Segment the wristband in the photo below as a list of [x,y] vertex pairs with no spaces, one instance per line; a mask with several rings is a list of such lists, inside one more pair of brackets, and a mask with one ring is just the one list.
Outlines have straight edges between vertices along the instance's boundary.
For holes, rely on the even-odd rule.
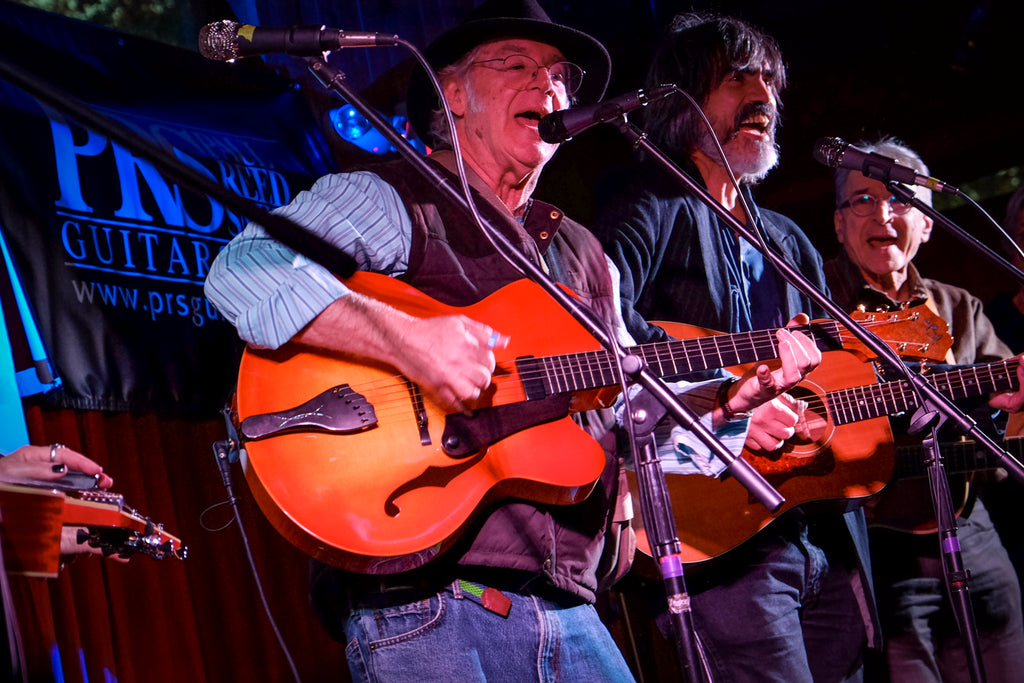
[[737,377],[731,377],[722,383],[718,391],[718,402],[722,410],[722,415],[725,422],[732,422],[749,419],[754,411],[738,412],[733,411],[729,406],[729,389],[741,379]]

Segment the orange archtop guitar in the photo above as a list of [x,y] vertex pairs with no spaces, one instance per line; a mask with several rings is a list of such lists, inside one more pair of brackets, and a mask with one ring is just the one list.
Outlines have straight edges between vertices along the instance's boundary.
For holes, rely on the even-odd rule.
[[[449,307],[395,279],[362,271],[345,284],[417,317],[462,314],[485,323],[511,338],[508,347],[495,352],[497,364],[491,387],[472,405],[473,415],[445,414],[418,388],[385,364],[353,362],[289,345],[276,351],[246,350],[241,361],[237,395],[237,415],[244,445],[243,469],[259,506],[278,531],[309,555],[348,570],[378,574],[394,573],[420,566],[446,550],[480,507],[498,498],[510,497],[551,504],[569,504],[585,499],[606,465],[603,450],[570,418],[571,413],[611,404],[620,385],[611,356],[566,312],[536,284],[526,280],[512,283],[470,307]],[[658,376],[664,377],[778,358],[774,330],[645,344],[632,348]],[[884,314],[861,314],[862,320],[901,354],[919,358],[943,357],[950,342],[945,322],[923,307]],[[813,337],[822,350],[858,348],[855,338],[835,321],[817,321],[798,329]]]

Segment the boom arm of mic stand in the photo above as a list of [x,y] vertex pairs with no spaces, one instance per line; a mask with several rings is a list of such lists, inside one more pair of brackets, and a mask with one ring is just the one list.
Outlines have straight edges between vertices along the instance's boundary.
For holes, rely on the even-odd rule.
[[1024,287],[1024,272],[1013,265],[1003,257],[936,210],[930,205],[920,200],[911,189],[900,183],[893,181],[886,184],[896,198],[903,202],[912,205],[944,227],[956,237],[1004,270],[1008,274],[1015,278],[1018,283]]
[[705,190],[665,155],[648,141],[645,134],[633,125],[623,116],[613,122],[632,144],[641,149],[691,191],[711,210],[766,257],[786,280],[817,303],[835,319],[839,321],[876,355],[901,373],[920,398],[920,405],[925,408],[938,410],[964,434],[970,433],[978,441],[995,447],[1006,468],[1018,482],[1024,484],[1024,466],[1001,450],[977,426],[975,422],[965,415],[922,376],[911,371],[895,353],[872,333],[854,321],[842,308],[812,285],[805,277],[771,249],[764,249],[760,241],[747,226],[741,223]]
[[[693,431],[714,454],[729,464],[734,476],[770,511],[776,511],[784,501],[771,485],[743,459],[734,457],[698,420],[697,416],[674,395],[659,378],[643,369],[637,376],[638,381],[647,389],[664,400],[666,407],[680,425]],[[309,67],[324,86],[336,91],[370,121],[413,167],[468,213],[473,214],[467,199],[433,168],[426,161],[417,150],[346,84],[344,74],[319,57],[311,57],[306,60]],[[486,221],[482,219],[481,224],[501,250],[525,275],[538,284],[586,328],[602,346],[622,361],[621,351],[606,334],[602,322],[586,307],[569,295]],[[416,49],[400,39],[399,44]]]

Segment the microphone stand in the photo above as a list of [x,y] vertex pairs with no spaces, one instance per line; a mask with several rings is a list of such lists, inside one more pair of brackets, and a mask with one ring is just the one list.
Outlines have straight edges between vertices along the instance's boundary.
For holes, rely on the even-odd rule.
[[[481,226],[508,259],[566,309],[617,361],[629,377],[646,389],[680,426],[690,430],[718,457],[726,463],[730,472],[760,503],[774,513],[784,502],[782,496],[744,459],[733,456],[676,396],[634,356],[623,351],[606,332],[603,323],[591,310],[569,295],[485,220],[480,220]],[[463,209],[473,215],[467,200],[371,107],[345,83],[345,74],[318,57],[307,57],[306,61],[311,71],[324,86],[338,93],[370,121],[414,168]],[[690,612],[679,555],[681,547],[677,538],[656,545],[667,552],[659,561],[666,584],[682,669],[694,683],[699,680],[692,665],[694,640]],[[664,478],[655,448],[651,444],[643,453],[645,476],[641,477],[638,464],[638,480],[646,482],[641,491],[654,488],[657,492],[648,496],[648,520],[661,520],[654,525],[675,537],[674,523]],[[657,419],[646,423],[652,430]],[[645,498],[641,493],[642,506]]]
[[[943,420],[950,420],[957,430],[965,434],[969,433],[997,457],[1001,463],[1019,483],[1024,483],[1024,466],[998,446],[965,415],[922,376],[912,372],[893,351],[873,334],[858,324],[832,300],[819,291],[801,274],[770,248],[765,248],[758,237],[747,226],[742,224],[703,188],[666,156],[647,141],[645,134],[634,126],[624,116],[613,121],[631,143],[645,152],[694,194],[733,229],[766,257],[787,280],[828,312],[888,365],[900,372],[918,396],[918,406],[914,422],[922,427],[933,421],[933,414],[939,414]],[[977,682],[985,680],[967,594],[966,573],[959,561],[959,543],[955,536],[955,524],[949,524],[943,540],[943,550],[950,552],[949,562],[959,599],[959,606],[966,605],[967,609],[958,609],[960,622],[969,647],[973,681]],[[945,490],[945,497],[950,498],[949,486],[940,462],[933,470],[933,490]],[[925,206],[914,199],[913,204],[924,211]],[[937,439],[932,439],[935,446],[937,454]],[[934,455],[931,460],[938,461],[938,456]]]

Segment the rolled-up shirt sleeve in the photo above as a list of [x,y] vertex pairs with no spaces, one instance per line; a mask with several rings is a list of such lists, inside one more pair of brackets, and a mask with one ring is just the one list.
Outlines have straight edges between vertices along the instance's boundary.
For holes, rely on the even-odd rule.
[[[258,224],[252,222],[224,248],[213,263],[205,284],[206,296],[236,329],[243,340],[259,348],[276,348],[287,342],[336,300],[348,294],[350,290],[326,268],[276,241]],[[360,269],[397,276],[407,270],[411,236],[411,224],[403,203],[394,188],[371,172],[326,175],[276,213],[288,218],[352,256]]]
[[[655,430],[657,453],[664,473],[679,474],[696,474],[717,477],[726,469],[727,463],[715,456],[710,448],[691,430],[681,427],[669,418],[664,426],[660,426]],[[714,379],[700,382],[667,382],[666,386],[690,409],[710,434],[718,440],[727,451],[737,457],[741,454],[749,426],[749,420],[739,420],[726,423],[716,430],[713,425],[713,414],[722,380]],[[631,449],[625,448],[622,453],[625,464],[630,470],[635,468],[634,457]],[[617,421],[622,425],[623,413],[623,401],[617,407]],[[642,389],[636,385],[630,388],[631,397]]]

